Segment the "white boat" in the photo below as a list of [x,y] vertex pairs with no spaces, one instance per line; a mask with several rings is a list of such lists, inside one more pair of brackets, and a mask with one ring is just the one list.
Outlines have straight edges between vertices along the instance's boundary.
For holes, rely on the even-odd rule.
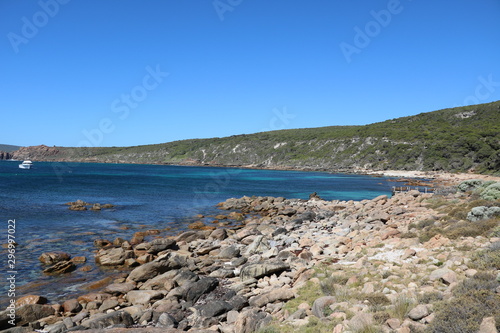
[[32,165],[32,161],[28,160],[26,160],[22,162],[19,166],[20,169],[31,169]]

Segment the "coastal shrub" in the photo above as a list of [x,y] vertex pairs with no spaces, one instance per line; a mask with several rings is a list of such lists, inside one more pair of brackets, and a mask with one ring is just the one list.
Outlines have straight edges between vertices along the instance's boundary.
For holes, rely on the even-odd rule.
[[500,182],[496,182],[488,186],[481,192],[480,197],[485,200],[491,200],[489,201],[499,200],[500,198]]
[[414,305],[415,304],[415,300],[411,297],[405,294],[399,294],[397,298],[395,299],[393,303],[393,307],[391,312],[394,317],[399,319],[403,321],[406,317]]
[[490,234],[491,230],[498,226],[498,221],[494,219],[487,220],[483,220],[475,222],[463,221],[459,221],[454,224],[450,226],[445,230],[443,234],[447,237],[451,239],[456,239],[460,237],[467,237],[486,236]]
[[437,302],[443,300],[443,296],[441,292],[435,291],[431,292],[426,292],[418,296],[418,303],[423,304],[428,304]]
[[495,293],[495,289],[499,284],[495,279],[495,275],[479,272],[472,278],[464,280],[453,292],[453,298],[446,302],[439,302],[436,307],[435,318],[430,325],[428,331],[434,333],[452,333],[456,332],[473,333],[477,332],[482,319],[486,317],[494,316],[497,324],[497,329],[500,329],[500,295]]
[[478,251],[473,254],[471,262],[471,267],[481,270],[500,270],[500,249],[497,247],[499,242],[495,242],[487,248],[483,250]]
[[367,294],[364,296],[365,300],[368,300],[371,306],[372,305],[387,305],[391,303],[389,299],[388,299],[386,295],[380,292],[376,292],[378,293]]
[[458,185],[458,189],[462,192],[466,192],[471,191],[477,188],[483,184],[483,181],[478,179],[475,179],[471,180],[466,180],[462,182]]

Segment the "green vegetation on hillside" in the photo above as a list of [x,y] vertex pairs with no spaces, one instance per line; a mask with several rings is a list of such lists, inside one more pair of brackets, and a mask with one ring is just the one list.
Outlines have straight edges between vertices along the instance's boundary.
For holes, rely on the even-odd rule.
[[379,169],[472,171],[484,173],[500,173],[500,101],[491,103],[447,109],[361,126],[336,126],[317,128],[282,130],[221,138],[182,140],[163,144],[129,147],[87,148],[60,148],[59,154],[50,158],[70,160],[91,160],[107,162],[156,163],[184,163],[189,162],[212,165],[250,165],[266,167],[295,167],[337,169]]

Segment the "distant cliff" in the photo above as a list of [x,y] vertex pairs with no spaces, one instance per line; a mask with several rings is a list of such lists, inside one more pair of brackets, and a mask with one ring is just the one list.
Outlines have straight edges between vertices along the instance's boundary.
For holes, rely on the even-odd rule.
[[418,170],[470,171],[486,173],[500,173],[500,101],[492,103],[434,111],[363,126],[338,126],[304,129],[284,130],[221,138],[186,140],[161,144],[130,147],[100,147],[78,148],[37,146],[21,148],[13,154],[15,159],[28,159],[46,161],[67,161],[133,163],[154,163],[200,165],[240,166],[274,168],[322,169],[352,171],[366,169],[382,170],[387,169]]

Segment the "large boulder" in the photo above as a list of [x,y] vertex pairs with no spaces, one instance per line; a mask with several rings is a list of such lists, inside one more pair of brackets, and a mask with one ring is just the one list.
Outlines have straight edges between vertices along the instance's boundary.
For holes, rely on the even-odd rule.
[[43,272],[49,274],[62,274],[71,272],[75,270],[76,270],[76,266],[73,262],[69,261],[61,261],[45,269]]
[[48,305],[32,304],[28,304],[16,309],[16,316],[19,317],[18,325],[22,326],[27,324],[52,315],[55,313],[55,309]]
[[266,276],[280,273],[290,268],[289,264],[286,263],[280,260],[275,259],[273,260],[264,261],[257,263],[252,263],[244,265],[240,273],[240,279],[243,281],[253,278],[257,279]]
[[133,320],[130,314],[124,311],[117,311],[105,315],[99,314],[94,315],[87,320],[82,322],[82,326],[92,329],[99,329],[101,330],[107,327],[114,325],[122,325],[126,327],[133,325]]
[[183,295],[183,297],[186,301],[195,303],[202,295],[209,292],[213,290],[217,287],[219,283],[217,279],[212,277],[205,277],[195,282],[191,282],[185,285]]
[[169,253],[159,257],[153,261],[142,265],[135,268],[128,276],[127,281],[141,282],[146,281],[166,272],[170,270],[180,268],[187,265],[186,259],[181,256]]
[[271,315],[266,312],[255,309],[250,309],[240,313],[237,318],[234,324],[234,333],[253,333],[266,326],[272,321]]
[[52,265],[58,262],[62,261],[66,261],[70,260],[71,256],[70,254],[63,252],[57,251],[53,251],[55,252],[46,252],[41,254],[43,255],[40,255],[39,260],[40,261],[44,264],[48,265]]
[[132,251],[127,251],[120,247],[112,248],[107,250],[101,249],[96,256],[95,260],[97,264],[104,266],[114,266],[123,265],[125,262],[125,260],[132,257]]
[[267,304],[272,303],[278,301],[286,301],[290,299],[294,298],[295,295],[291,289],[287,289],[279,288],[263,294],[250,298],[249,302],[251,306],[257,307],[261,307]]
[[156,239],[148,243],[148,248],[147,252],[151,254],[156,254],[160,252],[165,250],[174,248],[176,245],[176,241],[172,239],[162,238],[164,239]]

